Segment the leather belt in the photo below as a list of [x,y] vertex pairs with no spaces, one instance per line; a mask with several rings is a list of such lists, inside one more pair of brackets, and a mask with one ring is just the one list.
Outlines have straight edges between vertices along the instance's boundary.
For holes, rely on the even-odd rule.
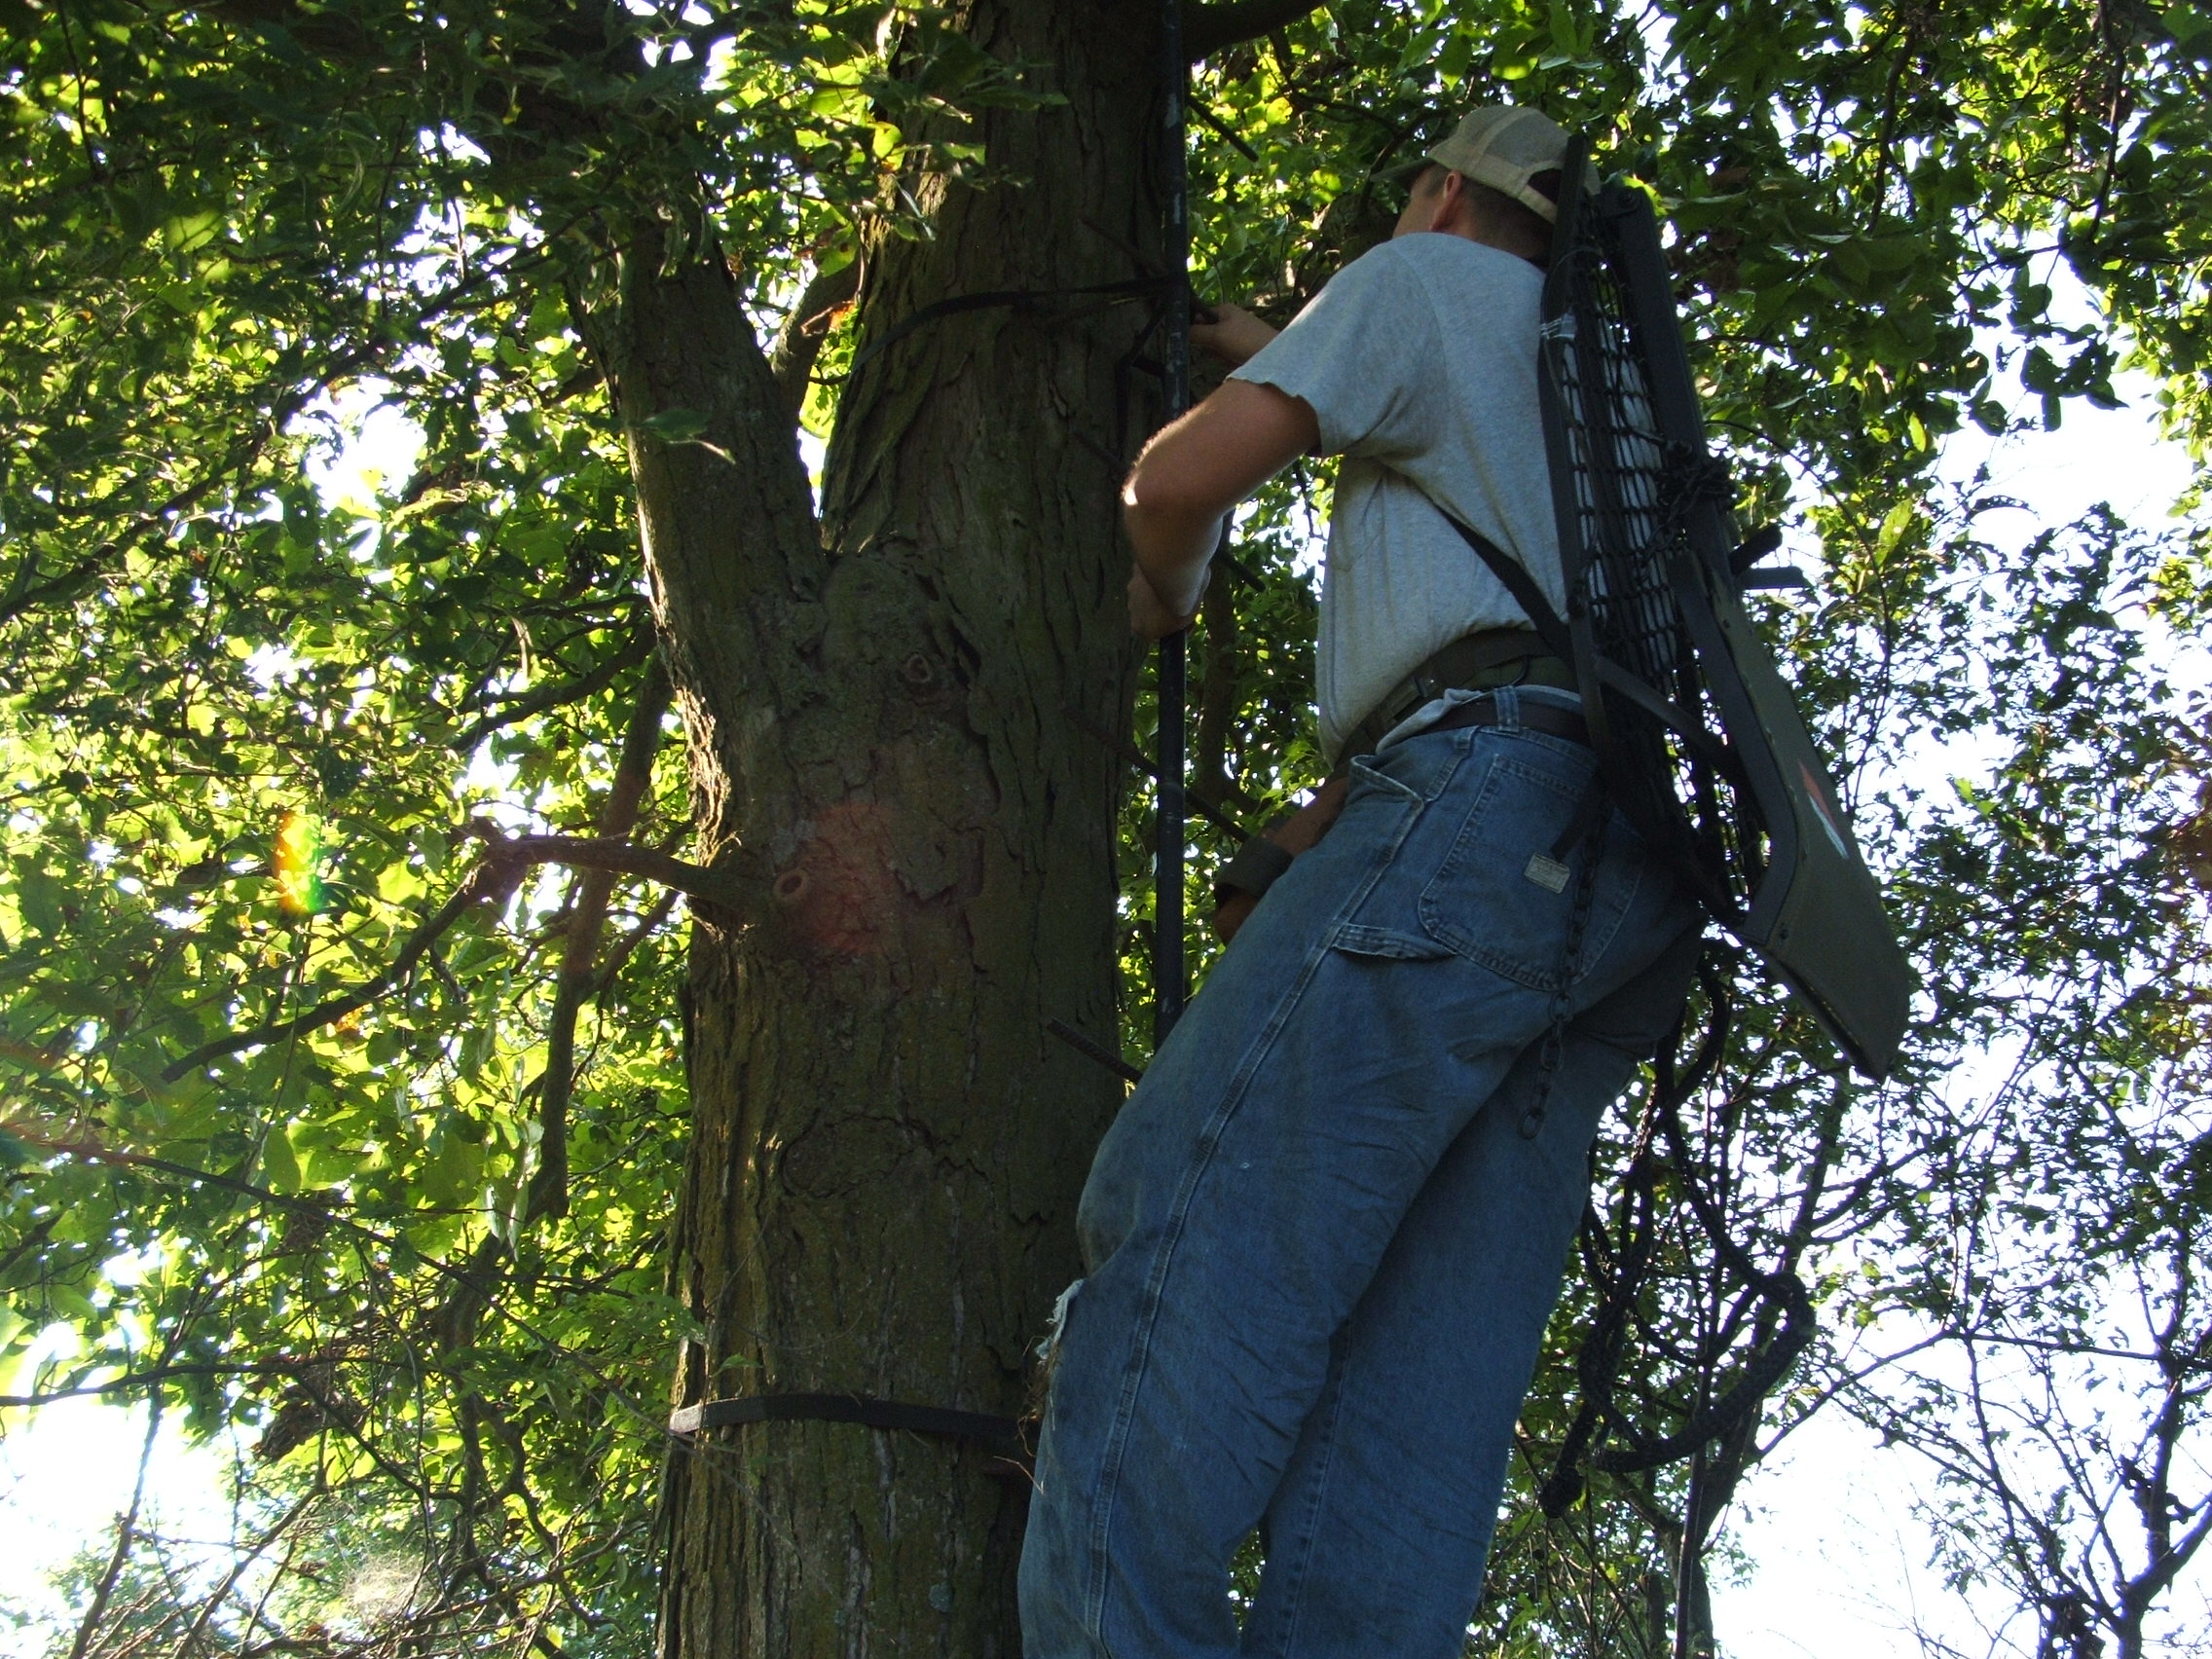
[[[1532,628],[1497,628],[1468,634],[1437,650],[1389,691],[1349,734],[1338,757],[1338,771],[1346,769],[1350,756],[1373,753],[1381,739],[1417,709],[1452,688],[1478,690],[1510,684],[1542,683],[1566,690],[1579,689],[1570,666],[1550,652]],[[1546,730],[1525,716],[1523,723],[1533,729]],[[1577,734],[1572,741],[1587,742],[1587,736]]]
[[[1518,711],[1518,724],[1523,727],[1588,747],[1590,741],[1587,720],[1580,715],[1546,703],[1523,702]],[[1499,712],[1493,698],[1484,697],[1456,706],[1416,736],[1472,726],[1493,726],[1499,723]]]
[[[1258,899],[1290,867],[1294,856],[1265,832],[1249,836],[1214,877],[1214,894],[1218,905],[1238,892]],[[1557,682],[1537,671],[1549,664],[1564,673],[1567,666],[1556,657],[1525,654],[1519,657],[1492,657],[1490,668],[1467,669],[1463,660],[1456,667],[1449,686],[1421,694],[1422,703],[1445,688],[1478,689],[1467,682],[1476,675],[1489,675],[1493,689],[1504,684]],[[1582,715],[1545,702],[1530,700],[1519,705],[1519,726],[1588,747],[1590,741],[1587,723]],[[1383,704],[1392,719],[1384,725],[1382,713],[1369,718],[1346,744],[1333,775],[1345,774],[1354,755],[1372,753],[1376,741],[1420,703]],[[1499,724],[1500,715],[1494,697],[1483,696],[1454,706],[1419,734]],[[1424,663],[1415,678],[1429,671],[1445,654],[1472,642],[1493,641],[1490,649],[1518,642],[1494,640],[1496,634],[1514,634],[1533,641],[1533,632],[1499,630],[1468,637]],[[1587,830],[1584,806],[1568,832],[1576,840]],[[1502,666],[1517,670],[1509,678],[1495,673]],[[1563,835],[1561,846],[1570,845],[1568,835]],[[1589,799],[1602,802],[1603,795],[1593,794]]]

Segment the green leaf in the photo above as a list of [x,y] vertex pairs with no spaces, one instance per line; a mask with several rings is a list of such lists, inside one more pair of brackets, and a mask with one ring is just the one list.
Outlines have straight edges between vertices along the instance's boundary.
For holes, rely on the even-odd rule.
[[36,863],[18,863],[16,874],[16,899],[25,926],[48,940],[59,937],[65,926],[62,906],[65,891],[60,883]]
[[1897,548],[1914,524],[1919,512],[1919,503],[1915,499],[1908,498],[1897,501],[1887,512],[1881,522],[1876,538],[1877,551],[1885,557]]
[[288,1195],[300,1192],[302,1185],[302,1171],[289,1137],[283,1124],[272,1124],[264,1137],[260,1164],[260,1183],[275,1193]]
[[195,213],[173,216],[165,222],[163,229],[165,243],[172,253],[189,253],[205,245],[214,239],[222,223],[222,214],[214,209]]
[[44,1285],[44,1294],[51,1309],[65,1319],[81,1322],[89,1322],[96,1317],[97,1310],[92,1301],[83,1288],[67,1281],[55,1280]]
[[403,860],[387,866],[377,874],[376,885],[379,897],[391,904],[404,904],[427,891],[426,882]]

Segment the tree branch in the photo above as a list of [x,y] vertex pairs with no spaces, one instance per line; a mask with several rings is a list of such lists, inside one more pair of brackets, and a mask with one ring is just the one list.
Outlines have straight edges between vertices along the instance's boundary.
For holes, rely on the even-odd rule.
[[1263,35],[1319,9],[1317,0],[1218,0],[1214,3],[1187,7],[1183,15],[1182,33],[1185,51],[1194,62],[1223,49]]
[[2149,1565],[2143,1572],[2123,1582],[2122,1593],[2131,1608],[2147,1611],[2159,1594],[2169,1586],[2212,1534],[2212,1502],[2207,1502],[2202,1513],[2179,1542],[2169,1547],[2161,1557]]
[[754,885],[731,873],[692,864],[649,848],[619,839],[541,835],[507,838],[479,826],[474,831],[487,841],[486,867],[513,863],[518,866],[551,863],[639,876],[674,889],[692,899],[730,910],[749,911],[757,896]]
[[484,859],[438,910],[414,933],[388,967],[356,986],[294,1017],[225,1036],[201,1046],[164,1070],[164,1081],[172,1083],[212,1060],[328,1025],[372,1003],[406,977],[434,942],[475,903],[493,898],[503,903],[530,866],[549,863],[642,876],[720,908],[743,912],[751,910],[754,887],[734,876],[621,840],[549,835],[507,837],[483,821],[473,821],[466,831],[485,843]]
[[238,1552],[222,1580],[203,1599],[202,1607],[177,1649],[180,1655],[201,1651],[200,1641],[207,1627],[247,1570],[325,1495],[317,1484],[304,1494],[247,1550]]
[[177,1378],[203,1377],[226,1378],[297,1374],[313,1362],[297,1359],[166,1365],[148,1370],[124,1374],[106,1381],[18,1395],[0,1395],[0,1409],[35,1408],[65,1399],[127,1392]]
[[633,639],[611,657],[576,679],[543,686],[497,701],[504,705],[477,719],[453,740],[452,748],[468,751],[498,728],[595,694],[650,654],[656,642],[649,620],[639,627]]
[[417,929],[388,967],[351,990],[330,998],[295,1017],[230,1035],[203,1044],[163,1071],[164,1082],[173,1083],[205,1064],[246,1049],[258,1047],[330,1024],[368,1005],[404,977],[426,950],[478,900],[487,896],[494,867],[489,860],[477,867],[433,914]]
[[153,1455],[163,1418],[163,1396],[157,1391],[149,1402],[148,1421],[129,1509],[119,1518],[114,1548],[97,1582],[71,1647],[69,1659],[83,1659],[100,1625],[134,1542]]
[[[546,1062],[539,1079],[540,1138],[537,1166],[530,1185],[524,1220],[567,1215],[569,1171],[566,1121],[575,1077],[574,1039],[578,1014],[598,982],[594,971],[616,875],[611,871],[591,867],[577,877],[554,1004],[548,1022]],[[626,841],[648,793],[653,759],[660,744],[662,721],[672,699],[672,685],[661,660],[651,660],[627,727],[618,762],[599,827],[604,837]]]
[[831,325],[831,313],[852,300],[857,290],[861,268],[857,258],[835,271],[816,274],[807,284],[779,330],[768,355],[769,367],[790,417],[795,424],[804,406],[811,372]]

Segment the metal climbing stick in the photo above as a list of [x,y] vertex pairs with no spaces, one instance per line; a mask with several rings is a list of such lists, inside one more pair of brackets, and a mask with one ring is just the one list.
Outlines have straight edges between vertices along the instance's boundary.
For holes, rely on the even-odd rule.
[[[1155,1050],[1164,1042],[1182,1014],[1188,995],[1188,969],[1184,937],[1188,815],[1194,801],[1187,792],[1187,630],[1161,640],[1156,666],[1157,745],[1154,758],[1097,727],[1088,728],[1155,781],[1155,910],[1152,956]],[[1190,330],[1193,307],[1189,276],[1190,240],[1187,161],[1188,68],[1182,45],[1178,0],[1161,0],[1159,48],[1163,96],[1156,163],[1164,206],[1162,275],[1147,284],[1160,298],[1160,308],[1144,333],[1147,340],[1158,330],[1162,344],[1158,366],[1162,391],[1162,426],[1186,412],[1190,404]],[[1142,1074],[1116,1053],[1058,1019],[1047,1020],[1046,1030],[1132,1083]],[[1238,581],[1257,586],[1258,576],[1231,555],[1226,524],[1213,560]],[[1195,803],[1198,811],[1231,838],[1241,841],[1247,832],[1202,795]]]
[[[1158,716],[1154,980],[1156,1048],[1164,1042],[1183,1011],[1187,993],[1183,913],[1186,821],[1184,793],[1187,633],[1176,633],[1160,641],[1156,682]],[[1189,406],[1190,246],[1186,153],[1187,68],[1181,43],[1179,0],[1162,0],[1161,34],[1164,102],[1161,141],[1166,205],[1164,257],[1168,276],[1162,373],[1163,424],[1179,417]]]

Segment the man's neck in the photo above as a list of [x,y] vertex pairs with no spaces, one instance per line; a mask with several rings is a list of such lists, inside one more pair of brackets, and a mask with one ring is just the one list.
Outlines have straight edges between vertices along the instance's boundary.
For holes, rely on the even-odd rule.
[[1439,225],[1424,233],[1405,233],[1444,235],[1507,253],[1533,265],[1539,270],[1548,270],[1548,249],[1541,252],[1532,252],[1519,240],[1501,233],[1492,234],[1480,225],[1466,228],[1456,225]]

